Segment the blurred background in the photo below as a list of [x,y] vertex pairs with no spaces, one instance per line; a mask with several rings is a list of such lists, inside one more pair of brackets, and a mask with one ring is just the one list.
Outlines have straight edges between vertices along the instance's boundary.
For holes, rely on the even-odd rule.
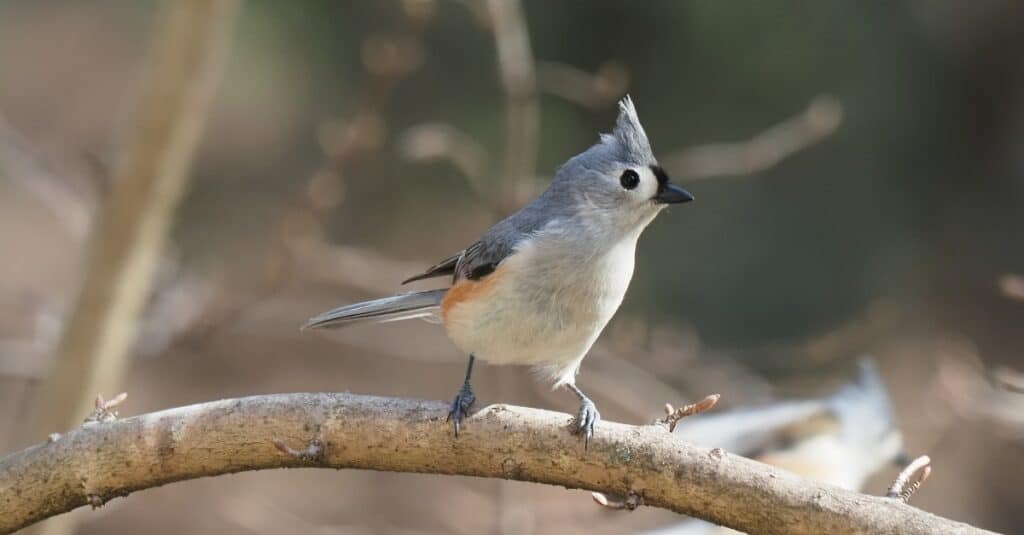
[[[469,244],[492,223],[540,191],[560,164],[612,128],[617,99],[630,92],[661,162],[698,200],[658,217],[640,241],[636,274],[623,306],[583,365],[578,381],[609,420],[649,424],[667,402],[682,405],[720,392],[719,410],[828,395],[856,375],[855,360],[868,354],[877,361],[909,453],[931,455],[934,473],[912,501],[928,511],[1003,532],[1023,532],[1024,395],[1016,393],[1024,360],[1024,3],[1012,1],[778,2],[492,2],[409,0],[346,2],[249,0],[237,15],[215,99],[203,112],[206,122],[127,360],[95,371],[129,396],[119,408],[124,416],[225,397],[292,391],[336,391],[449,400],[461,382],[465,361],[436,325],[411,322],[324,333],[299,333],[305,318],[333,306],[399,290],[398,282]],[[61,336],[75,307],[99,214],[132,135],[161,13],[157,2],[4,0],[0,2],[0,309],[0,448],[9,453],[46,437],[28,430],[60,354]],[[75,515],[80,533],[622,533],[673,524],[680,516],[646,507],[630,513],[599,508],[586,492],[504,481],[355,471],[289,470],[217,477],[148,490]],[[576,399],[534,380],[526,369],[480,366],[474,377],[479,406],[501,401],[572,412]],[[899,469],[886,466],[865,483],[863,492],[882,495]]]

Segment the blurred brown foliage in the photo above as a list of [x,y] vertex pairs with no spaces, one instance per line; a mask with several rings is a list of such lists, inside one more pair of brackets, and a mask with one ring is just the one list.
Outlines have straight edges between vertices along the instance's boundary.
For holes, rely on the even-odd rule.
[[[659,219],[640,244],[637,275],[623,309],[584,363],[579,380],[609,419],[641,423],[657,417],[663,406],[721,392],[725,408],[824,392],[843,381],[856,357],[869,353],[879,360],[910,450],[931,456],[933,472],[913,504],[948,517],[1005,532],[1022,531],[1020,394],[992,380],[993,369],[1024,370],[1024,307],[1016,297],[1024,262],[1020,234],[1024,226],[1024,79],[1020,56],[1024,7],[1011,1],[944,5],[926,2],[732,5],[728,3],[525,2],[519,17],[494,19],[494,2],[308,2],[289,4],[254,0],[247,5],[185,200],[136,344],[121,412],[131,414],[204,400],[257,393],[340,390],[423,398],[447,398],[459,384],[463,360],[436,326],[414,323],[302,336],[296,329],[310,314],[338,304],[396,290],[402,278],[464,246],[495,220],[537,192],[558,165],[610,127],[616,97],[631,91],[659,156],[677,178],[714,176],[688,185],[699,201]],[[88,3],[8,1],[0,6],[0,243],[8,254],[0,269],[0,443],[7,452],[28,444],[15,434],[51,358],[80,278],[87,225],[109,189],[110,166],[136,103],[156,10],[151,4],[108,0]],[[642,508],[631,514],[601,510],[584,493],[526,484],[429,476],[312,470],[243,474],[150,490],[81,514],[83,533],[278,533],[622,533],[677,521],[670,513]],[[573,400],[532,381],[525,369],[480,367],[476,385],[480,403],[500,401],[571,411]],[[882,495],[896,469],[871,481],[864,491]]]

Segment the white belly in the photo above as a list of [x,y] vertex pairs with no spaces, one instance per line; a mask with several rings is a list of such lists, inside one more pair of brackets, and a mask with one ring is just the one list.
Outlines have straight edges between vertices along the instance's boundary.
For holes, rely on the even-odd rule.
[[500,266],[501,276],[489,291],[478,298],[454,305],[445,318],[446,328],[450,337],[460,349],[490,363],[499,364],[522,364],[538,366],[558,384],[572,383],[581,361],[621,303],[633,272],[636,237],[632,236],[611,247],[591,248],[588,254],[566,254],[564,245],[552,240],[538,239],[523,247]]

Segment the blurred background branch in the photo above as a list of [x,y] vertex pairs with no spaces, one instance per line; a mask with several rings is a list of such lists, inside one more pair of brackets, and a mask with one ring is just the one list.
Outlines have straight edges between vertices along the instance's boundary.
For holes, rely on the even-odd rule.
[[487,4],[497,52],[497,62],[505,96],[505,148],[503,152],[504,164],[501,181],[491,201],[498,216],[509,215],[534,195],[532,191],[520,191],[519,185],[533,179],[536,167],[540,121],[539,104],[536,97],[536,77],[533,54],[525,16],[520,0],[488,0]]
[[[446,395],[464,363],[437,327],[418,323],[300,336],[295,327],[313,311],[399,289],[399,280],[468,243],[489,225],[545,187],[555,166],[608,130],[616,98],[632,93],[663,165],[671,154],[686,155],[674,178],[750,176],[763,180],[707,180],[694,185],[699,203],[654,225],[638,250],[637,271],[627,300],[588,358],[578,379],[611,420],[647,423],[661,406],[721,392],[721,407],[692,423],[727,415],[745,455],[822,470],[822,451],[854,452],[858,445],[818,412],[804,424],[771,431],[768,418],[743,420],[744,410],[781,411],[821,399],[843,383],[856,354],[876,355],[910,454],[929,453],[938,468],[914,499],[922,508],[1008,532],[1019,532],[1019,373],[1024,347],[1016,279],[1021,271],[1021,103],[1020,50],[1024,11],[1014,3],[945,7],[916,2],[880,6],[778,3],[743,9],[712,1],[639,5],[597,1],[584,12],[569,4],[522,0],[499,27],[488,1],[401,0],[345,3],[311,0],[300,9],[279,2],[246,3],[222,92],[209,111],[210,132],[157,270],[130,354],[138,358],[125,368],[133,386],[131,404],[147,409],[256,392],[347,390],[426,398]],[[158,3],[67,3],[0,1],[0,243],[8,256],[0,270],[0,442],[10,450],[58,429],[18,437],[38,381],[49,372],[90,249],[84,242],[112,188],[123,148],[114,134],[128,127]],[[646,507],[622,516],[594,507],[586,493],[472,478],[420,478],[368,472],[284,471],[189,482],[119,500],[85,517],[82,534],[221,532],[273,531],[296,517],[312,530],[377,533],[623,533],[680,523],[678,516]],[[571,402],[518,369],[479,369],[481,401],[569,409]],[[520,81],[532,62],[532,90],[513,87],[521,109],[543,112],[543,131],[510,125],[506,67]],[[887,465],[863,483],[869,494],[881,494],[898,469]],[[750,432],[776,437],[751,452]],[[521,160],[508,160],[518,142],[534,150]],[[860,461],[841,464],[840,475],[855,472]],[[499,48],[519,51],[503,62]]]
[[611,60],[600,65],[596,72],[592,74],[571,65],[552,61],[542,61],[537,63],[537,83],[540,90],[550,94],[558,96],[583,107],[594,110],[600,110],[614,105],[627,91],[630,82],[628,70],[620,63]]
[[85,236],[89,230],[97,199],[97,194],[83,179],[75,182],[67,178],[71,173],[65,169],[57,175],[52,169],[48,169],[41,156],[32,150],[28,141],[24,139],[4,117],[0,114],[0,164],[3,175],[29,193],[44,207],[49,211],[54,220],[60,222],[67,232],[77,238]]
[[1007,274],[999,278],[999,288],[1006,297],[1013,300],[1024,302],[1024,276]]
[[[62,334],[53,366],[39,388],[34,418],[26,432],[39,436],[70,429],[87,409],[97,392],[112,391],[122,378],[139,321],[178,201],[185,190],[189,169],[224,62],[239,1],[235,0],[185,0],[169,3],[157,31],[148,78],[135,129],[113,177],[110,196],[103,204],[89,247],[80,292]],[[68,522],[56,522],[43,530],[49,534],[69,532]]]
[[682,180],[694,180],[722,176],[737,176],[755,174],[776,165],[787,157],[816,143],[832,134],[842,122],[842,106],[836,98],[826,95],[815,97],[803,112],[764,131],[745,142],[702,145],[671,153],[663,158],[663,164],[670,173]]

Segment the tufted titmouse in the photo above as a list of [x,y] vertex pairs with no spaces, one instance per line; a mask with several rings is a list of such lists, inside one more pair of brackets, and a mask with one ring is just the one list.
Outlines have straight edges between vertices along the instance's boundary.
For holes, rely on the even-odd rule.
[[574,383],[579,364],[620,305],[633,272],[636,243],[641,232],[666,205],[694,200],[690,193],[670,183],[667,174],[657,163],[630,97],[620,101],[617,123],[611,134],[602,134],[598,143],[567,161],[556,174],[548,189],[518,212],[497,223],[473,244],[402,283],[437,277],[453,277],[450,288],[408,293],[340,307],[311,318],[303,328],[337,327],[365,321],[380,322],[417,318],[440,318],[453,342],[469,356],[464,383],[452,402],[449,415],[457,436],[462,419],[476,399],[469,383],[475,358],[496,364],[521,364],[534,366],[558,385],[568,387],[581,401],[574,429],[588,443],[600,414],[593,403]]
[[[902,436],[894,420],[887,392],[874,363],[866,358],[859,362],[859,376],[831,396],[815,399],[786,401],[758,407],[741,409],[682,420],[674,430],[683,440],[706,447],[719,447],[741,455],[747,456],[808,478],[856,491],[860,490],[867,478],[887,465],[903,467],[909,460],[903,450]],[[691,520],[682,523],[647,532],[642,535],[665,535],[732,534],[737,532],[698,520]]]

